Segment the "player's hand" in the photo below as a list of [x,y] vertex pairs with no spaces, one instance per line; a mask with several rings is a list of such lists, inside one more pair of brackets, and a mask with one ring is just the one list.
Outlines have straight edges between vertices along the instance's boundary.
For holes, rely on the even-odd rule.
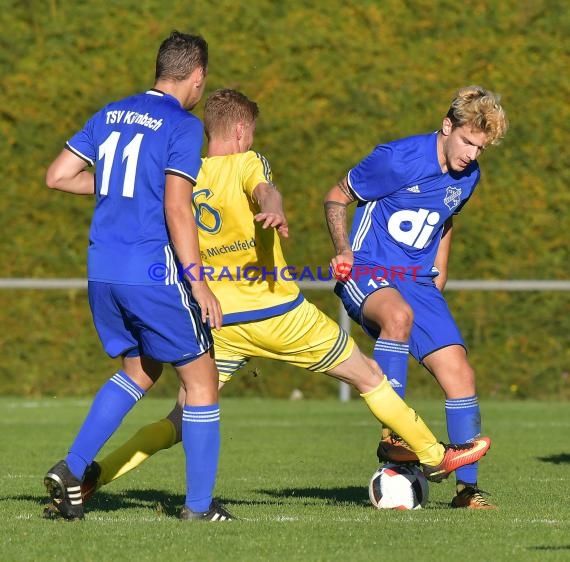
[[222,326],[223,316],[221,306],[219,301],[208,286],[206,281],[191,281],[192,295],[200,307],[201,311],[202,322],[209,322],[210,327],[219,330]]
[[330,265],[332,269],[333,274],[335,278],[340,280],[344,280],[348,279],[353,266],[354,258],[352,251],[348,250],[332,258]]
[[262,228],[266,229],[269,228],[276,228],[277,232],[284,238],[288,238],[288,225],[287,220],[284,214],[279,212],[264,212],[258,213],[253,218],[258,222],[262,222]]

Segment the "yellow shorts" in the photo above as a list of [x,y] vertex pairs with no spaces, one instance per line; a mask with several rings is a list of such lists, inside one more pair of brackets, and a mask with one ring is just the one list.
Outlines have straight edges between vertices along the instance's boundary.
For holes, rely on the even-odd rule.
[[225,382],[229,381],[234,373],[242,367],[253,357],[260,357],[283,361],[302,368],[317,372],[327,372],[349,358],[355,346],[354,340],[335,322],[305,299],[298,307],[282,315],[262,320],[227,326],[218,331],[213,329],[215,356],[220,381]]

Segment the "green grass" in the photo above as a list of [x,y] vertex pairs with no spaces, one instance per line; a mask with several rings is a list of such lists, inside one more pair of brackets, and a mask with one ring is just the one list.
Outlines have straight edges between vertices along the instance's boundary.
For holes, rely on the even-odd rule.
[[[41,481],[46,469],[64,455],[88,408],[89,399],[43,399],[34,401],[14,398],[0,398],[0,416],[3,440],[0,458],[1,561],[47,560],[102,561],[107,560],[296,561],[341,560],[438,561],[453,557],[463,561],[554,561],[570,559],[570,504],[568,497],[570,458],[568,404],[563,402],[484,401],[482,407],[486,433],[493,437],[493,447],[481,464],[481,486],[490,491],[500,510],[489,512],[453,510],[447,506],[453,492],[452,481],[430,486],[430,501],[425,509],[414,512],[375,511],[368,502],[367,483],[376,466],[374,453],[378,434],[377,425],[361,401],[289,401],[227,398],[222,401],[222,448],[217,493],[239,520],[221,525],[181,522],[175,517],[184,499],[183,453],[180,447],[161,453],[134,472],[102,489],[88,504],[86,520],[78,524],[40,519],[45,493]],[[140,425],[166,414],[172,401],[148,398],[136,407],[102,452],[109,451]],[[441,439],[445,435],[441,401],[415,401],[414,405]]]

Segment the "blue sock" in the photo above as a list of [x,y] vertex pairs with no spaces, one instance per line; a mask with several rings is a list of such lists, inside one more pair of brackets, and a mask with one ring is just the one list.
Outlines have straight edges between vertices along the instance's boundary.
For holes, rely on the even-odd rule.
[[86,469],[106,442],[119,426],[125,416],[132,408],[138,400],[144,396],[145,392],[126,375],[123,371],[119,370],[116,374],[103,385],[93,400],[90,410],[65,459],[70,470],[77,478],[81,479]]
[[206,406],[193,406],[185,405],[183,409],[182,432],[182,441],[186,459],[186,473],[187,489],[185,505],[195,512],[204,512],[208,510],[211,504],[216,477],[220,445],[220,417],[218,403]]
[[[481,427],[480,410],[477,397],[476,395],[458,399],[447,399],[445,402],[445,409],[448,435],[451,443],[456,444],[470,442],[480,435],[481,431]],[[469,484],[477,484],[477,478],[478,462],[473,464],[464,466],[456,470],[456,480]]]
[[407,384],[408,360],[409,345],[406,343],[388,340],[379,338],[376,342],[373,353],[373,357],[382,369],[394,391],[402,398],[404,398]]

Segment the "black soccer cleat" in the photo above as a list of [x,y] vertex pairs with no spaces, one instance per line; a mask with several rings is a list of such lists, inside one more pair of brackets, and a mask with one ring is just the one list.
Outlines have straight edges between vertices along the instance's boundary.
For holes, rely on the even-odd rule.
[[183,507],[180,513],[180,520],[220,521],[230,521],[234,519],[232,515],[224,508],[217,501],[213,500],[208,511],[204,512],[194,512],[186,506]]
[[81,491],[84,504],[92,497],[99,487],[99,480],[101,473],[101,469],[99,464],[94,460],[87,468],[84,474],[82,483],[81,484]]
[[460,485],[450,505],[453,508],[482,509],[497,509],[497,506],[493,505],[483,496],[489,493],[484,491],[474,485]]
[[44,509],[43,518],[54,519],[57,513],[67,520],[79,520],[84,518],[83,502],[81,491],[81,481],[74,476],[69,469],[66,462],[62,460],[49,470],[44,478],[44,484],[52,502]]

